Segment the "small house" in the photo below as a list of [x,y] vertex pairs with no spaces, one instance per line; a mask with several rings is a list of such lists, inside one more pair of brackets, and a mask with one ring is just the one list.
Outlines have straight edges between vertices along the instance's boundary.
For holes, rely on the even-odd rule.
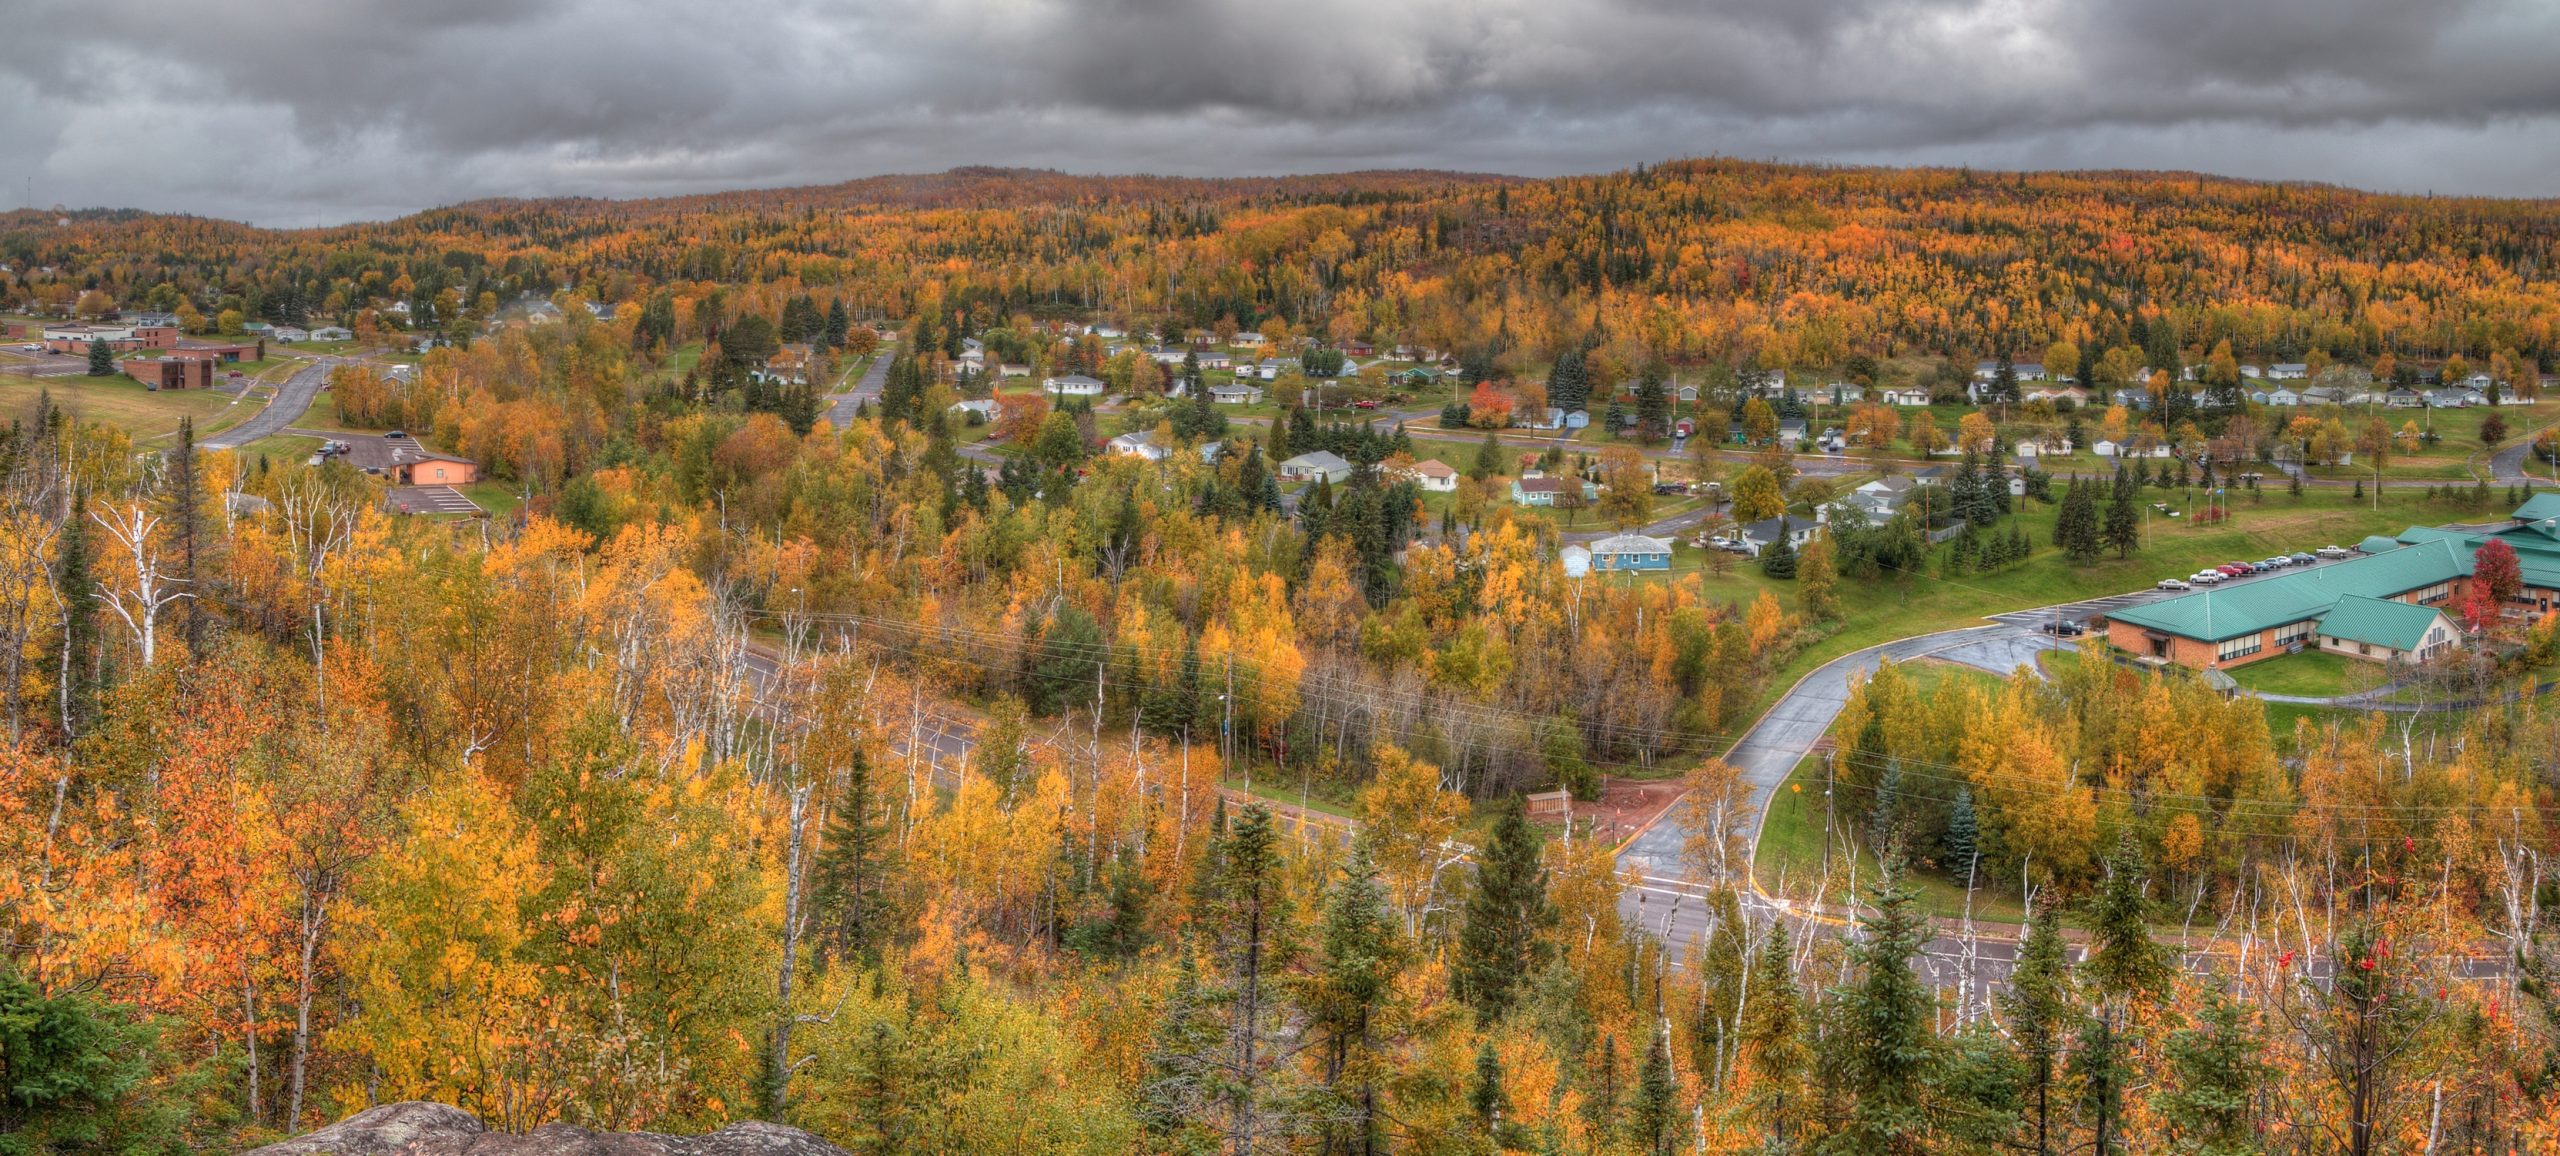
[[1572,478],[1539,475],[1518,478],[1511,484],[1511,495],[1514,505],[1551,508],[1556,506],[1560,496],[1577,493],[1584,502],[1597,498],[1597,487],[1594,483]]
[[1291,458],[1281,463],[1279,473],[1282,479],[1291,480],[1343,482],[1349,478],[1352,468],[1351,462],[1329,451],[1317,450]]
[[1782,535],[1793,548],[1802,549],[1820,530],[1819,524],[1812,520],[1797,522],[1789,516],[1783,514],[1741,528],[1739,540],[1744,545],[1744,552],[1755,557],[1776,543]]
[[1443,493],[1454,491],[1460,474],[1457,470],[1435,459],[1415,463],[1403,471],[1403,476],[1413,481],[1424,491]]
[[1600,570],[1666,570],[1670,568],[1672,549],[1670,540],[1635,534],[1621,534],[1599,540],[1589,546],[1592,568]]
[[294,326],[278,326],[271,329],[270,336],[275,340],[286,343],[297,343],[311,340],[310,331]]
[[351,330],[336,326],[324,326],[310,331],[309,340],[320,342],[341,342],[353,340],[354,335]]
[[1257,385],[1236,382],[1209,386],[1209,397],[1214,404],[1242,405],[1260,404],[1264,391]]
[[1044,379],[1043,390],[1053,396],[1089,398],[1098,397],[1104,392],[1105,384],[1099,379],[1079,374],[1069,374]]
[[1151,462],[1160,460],[1166,456],[1166,450],[1155,443],[1149,431],[1134,431],[1113,437],[1106,444],[1106,451],[1113,456],[1134,457]]
[[2308,363],[2276,363],[2268,368],[2267,377],[2272,380],[2302,380],[2308,376]]
[[2279,387],[2264,391],[2259,397],[2265,405],[2288,407],[2300,406],[2303,402],[2302,394],[2288,387]]

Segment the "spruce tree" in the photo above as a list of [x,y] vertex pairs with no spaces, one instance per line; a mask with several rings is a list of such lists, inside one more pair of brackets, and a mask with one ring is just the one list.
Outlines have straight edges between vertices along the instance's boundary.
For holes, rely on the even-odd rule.
[[1761,551],[1760,562],[1764,575],[1773,579],[1792,579],[1796,575],[1798,558],[1796,550],[1792,544],[1786,516],[1781,514],[1775,540]]
[[1772,920],[1752,961],[1748,979],[1750,995],[1744,1009],[1742,1037],[1749,1049],[1754,1095],[1773,1139],[1783,1146],[1790,1138],[1794,1120],[1803,1113],[1800,1103],[1791,1097],[1804,1073],[1809,1058],[1803,1036],[1803,1007],[1794,975],[1785,920]]
[[2072,1067],[2082,1086],[2082,1111],[2093,1127],[2092,1152],[2099,1156],[2123,1150],[2124,1091],[2135,1075],[2124,1025],[2130,1021],[2133,1001],[2158,998],[2168,987],[2172,973],[2164,952],[2148,935],[2142,891],[2144,866],[2128,833],[2108,860],[2106,877],[2091,912],[2093,943],[2084,968],[2099,1004],[2098,1013],[2086,1022]]
[[2061,937],[2058,906],[2048,903],[2038,906],[2022,942],[2008,988],[1999,998],[2000,1011],[2022,1066],[2021,1081],[2022,1132],[2017,1147],[2040,1156],[2051,1156],[2066,1147],[2061,1102],[2061,1061],[2078,1016],[2067,946]]
[[57,606],[60,619],[60,644],[53,661],[56,677],[57,713],[66,740],[83,734],[92,715],[95,690],[98,685],[98,588],[93,574],[94,554],[89,535],[85,491],[75,491],[69,513],[61,529],[56,559]]
[[1942,841],[1946,854],[1946,863],[1949,871],[1970,871],[1979,850],[1979,824],[1969,786],[1959,784],[1950,807],[1949,816]]
[[[169,459],[165,482],[166,524],[175,556],[176,577],[186,590],[196,590],[200,572],[200,551],[203,538],[202,510],[204,498],[191,417],[181,416],[177,431],[178,443]],[[204,656],[209,619],[202,594],[182,600],[181,632],[191,655]]]
[[1670,1156],[1678,1139],[1679,1110],[1676,1084],[1672,1073],[1667,1030],[1655,1030],[1640,1068],[1635,1096],[1627,1122],[1631,1138],[1638,1150],[1650,1156]]
[[1492,1038],[1488,1036],[1480,1044],[1475,1063],[1475,1079],[1469,1095],[1469,1105],[1479,1133],[1490,1143],[1495,1143],[1507,1105],[1502,1084],[1502,1069]]
[[2140,546],[2141,522],[2136,488],[2123,467],[2119,466],[2111,491],[2103,531],[2105,545],[2115,550],[2119,559],[2129,558]]
[[1377,880],[1366,840],[1355,842],[1342,877],[1328,893],[1317,933],[1319,949],[1311,978],[1299,985],[1297,1002],[1305,1012],[1322,1084],[1317,1094],[1316,1123],[1325,1151],[1351,1153],[1383,1151],[1386,1124],[1378,1081],[1385,1066],[1379,1039],[1391,1014],[1404,953],[1386,908],[1386,893]]
[[1232,1152],[1251,1152],[1259,1145],[1264,1073],[1279,1057],[1265,1047],[1277,1009],[1267,988],[1270,974],[1282,961],[1275,959],[1275,938],[1282,929],[1282,855],[1270,811],[1259,803],[1246,805],[1219,846],[1221,862],[1212,930],[1216,936],[1228,1014],[1228,1046],[1224,1056],[1226,1129]]
[[2104,549],[2093,483],[2074,480],[2068,488],[2057,512],[2054,543],[2073,563],[2084,565],[2095,561]]
[[111,349],[103,338],[93,338],[87,352],[87,375],[92,376],[111,376],[115,371]]
[[1493,432],[1487,431],[1468,472],[1469,477],[1479,482],[1484,482],[1503,473],[1503,455],[1501,443]]
[[1523,801],[1515,794],[1505,799],[1495,821],[1491,843],[1479,860],[1474,889],[1467,899],[1451,980],[1452,994],[1475,1010],[1479,1024],[1489,1027],[1512,1007],[1518,984],[1542,964],[1541,932],[1554,918],[1546,893],[1547,875],[1541,861],[1544,837],[1527,820]]
[[2171,1085],[2152,1100],[2175,1150],[2205,1156],[2248,1156],[2262,1151],[2253,1110],[2256,1094],[2274,1073],[2260,1055],[2261,1043],[2242,1006],[2214,986],[2205,985],[2202,1008],[2190,1016],[2189,1025],[2172,1033],[2165,1045]]
[[841,784],[829,807],[820,850],[812,868],[812,906],[819,922],[821,952],[839,958],[868,958],[878,947],[886,916],[888,833],[875,791],[871,766],[857,744],[842,774]]
[[1709,1087],[1721,1089],[1740,1030],[1739,1022],[1746,986],[1748,926],[1743,919],[1736,892],[1729,886],[1718,887],[1708,899],[1712,925],[1699,960],[1699,998],[1694,1013],[1690,1038],[1693,1050],[1692,1067]]
[[1134,1115],[1148,1134],[1168,1140],[1167,1151],[1215,1152],[1220,1140],[1210,1123],[1224,1087],[1218,1068],[1219,1053],[1228,1036],[1217,993],[1203,986],[1193,953],[1186,949],[1177,956],[1175,978],[1144,1056],[1146,1070],[1137,1091]]
[[1930,1126],[1928,1085],[1938,1064],[1939,1045],[1932,1031],[1936,1010],[1935,997],[1911,965],[1927,938],[1926,923],[1915,909],[1917,891],[1902,881],[1899,863],[1889,866],[1871,895],[1871,911],[1860,915],[1865,937],[1849,948],[1857,981],[1837,992],[1825,1011],[1833,1019],[1823,1036],[1821,1073],[1828,1088],[1847,1103],[1847,1116],[1831,1139],[1835,1151],[1887,1153],[1914,1152],[1927,1148]]

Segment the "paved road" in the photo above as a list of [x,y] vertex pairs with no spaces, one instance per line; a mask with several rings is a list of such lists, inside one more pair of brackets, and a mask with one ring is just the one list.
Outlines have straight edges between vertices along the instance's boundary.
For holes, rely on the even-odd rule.
[[892,357],[891,344],[884,342],[879,346],[864,373],[848,392],[831,396],[834,403],[825,417],[838,432],[849,428],[864,401],[876,399],[885,387],[885,376]]
[[[2548,464],[2528,460],[2528,454],[2533,438],[2530,432],[2515,443],[2490,455],[2490,467],[2493,481],[2500,484],[2517,484],[2527,482],[2548,485],[2555,481]],[[2539,471],[2539,475],[2527,472],[2529,470]]]
[[307,410],[340,358],[322,357],[294,373],[279,387],[274,397],[263,410],[235,426],[200,441],[199,446],[206,450],[235,449],[268,436],[281,433]]

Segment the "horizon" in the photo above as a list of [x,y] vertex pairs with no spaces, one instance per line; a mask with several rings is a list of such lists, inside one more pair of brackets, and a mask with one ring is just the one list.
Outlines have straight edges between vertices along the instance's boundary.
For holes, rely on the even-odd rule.
[[1987,171],[2160,170],[2322,183],[2383,192],[2527,197],[2560,190],[2560,104],[2539,49],[2560,29],[2560,10],[2505,0],[2438,6],[2131,0],[2025,7],[1982,0],[1913,4],[1858,0],[1782,5],[1734,0],[1675,10],[1638,0],[1413,0],[1275,9],[1222,0],[1158,12],[1120,5],[947,3],[914,13],[872,1],[824,11],[754,0],[723,15],[728,37],[696,35],[684,9],[605,7],[588,0],[294,8],[220,1],[181,20],[152,0],[31,0],[25,24],[48,29],[45,50],[0,61],[0,196],[39,205],[111,205],[291,227],[375,220],[488,197],[642,197],[831,183],[852,174],[927,173],[986,158],[1076,172],[1308,174],[1385,167],[1494,172],[1531,178],[1613,170],[1666,154],[1697,153],[1867,165],[1966,165]]
[[867,182],[936,178],[975,173],[1003,176],[1046,175],[1078,181],[1197,181],[1213,183],[1324,179],[1404,174],[1486,181],[1534,182],[1591,178],[1691,162],[1828,171],[1917,172],[1966,172],[2012,177],[2162,177],[2244,185],[2325,189],[2365,196],[2531,203],[2560,200],[2560,194],[2506,194],[2370,187],[2312,178],[2257,177],[2192,169],[2105,167],[2053,168],[2007,168],[1955,163],[1868,163],[1696,154],[1640,160],[1616,167],[1539,175],[1436,167],[1378,167],[1208,175],[1145,171],[1074,171],[1046,166],[964,163],[934,169],[868,173],[834,179],[770,184],[734,184],[690,190],[624,194],[532,191],[494,194],[421,205],[379,215],[291,224],[276,224],[217,214],[125,204],[24,203],[0,210],[0,214],[139,214],[158,217],[183,217],[234,224],[271,232],[318,231],[395,222],[420,215],[488,204],[581,201],[615,204],[639,204],[741,194],[764,195],[837,189]]

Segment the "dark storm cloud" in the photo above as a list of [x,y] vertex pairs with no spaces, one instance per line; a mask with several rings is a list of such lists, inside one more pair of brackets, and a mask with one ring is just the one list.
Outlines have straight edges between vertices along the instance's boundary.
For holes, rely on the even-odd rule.
[[2175,167],[2393,188],[2543,195],[2560,174],[2560,85],[2542,56],[2560,26],[2560,5],[2513,0],[1152,0],[202,0],[21,0],[10,26],[48,32],[0,56],[0,176],[34,177],[38,201],[196,211],[289,225],[378,216],[475,196],[560,194],[647,195],[986,163],[1210,175],[1388,166],[1457,167],[1547,175],[1695,154],[2023,167]]

